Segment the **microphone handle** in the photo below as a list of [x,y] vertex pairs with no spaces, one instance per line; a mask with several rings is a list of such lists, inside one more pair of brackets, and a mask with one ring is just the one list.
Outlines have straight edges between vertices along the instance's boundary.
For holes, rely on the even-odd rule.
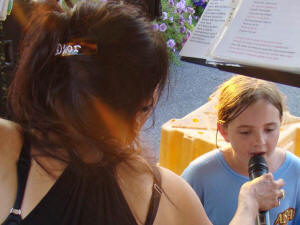
[[257,217],[256,218],[256,225],[270,225],[270,222],[269,211],[260,211]]
[[[256,218],[256,225],[270,225],[270,222],[269,211],[260,211]],[[250,179],[252,180],[263,175],[267,173],[269,171],[266,169],[259,169],[261,170],[252,171],[250,174]]]

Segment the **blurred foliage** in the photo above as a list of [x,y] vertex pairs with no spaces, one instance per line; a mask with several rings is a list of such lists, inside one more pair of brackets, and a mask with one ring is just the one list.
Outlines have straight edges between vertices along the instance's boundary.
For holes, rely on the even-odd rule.
[[162,16],[157,20],[153,21],[153,29],[154,29],[162,33],[167,45],[170,62],[177,64],[181,61],[179,60],[178,53],[186,42],[190,36],[192,31],[203,11],[206,6],[208,0],[161,0],[162,8]]

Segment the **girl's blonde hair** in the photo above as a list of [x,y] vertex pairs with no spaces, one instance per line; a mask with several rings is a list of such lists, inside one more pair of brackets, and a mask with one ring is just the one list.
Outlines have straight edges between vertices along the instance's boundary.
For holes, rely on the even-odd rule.
[[217,115],[218,123],[224,126],[226,126],[233,120],[237,117],[250,105],[261,99],[265,99],[277,108],[280,114],[280,120],[282,119],[283,113],[286,109],[284,101],[284,95],[279,91],[274,83],[266,81],[259,79],[248,77],[240,75],[236,75],[232,77],[232,78],[220,85],[217,91],[219,94],[219,98],[217,108]]

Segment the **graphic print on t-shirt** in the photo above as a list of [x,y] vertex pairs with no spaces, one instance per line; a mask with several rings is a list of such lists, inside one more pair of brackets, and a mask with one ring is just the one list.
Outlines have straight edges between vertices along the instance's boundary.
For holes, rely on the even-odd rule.
[[287,223],[293,219],[295,215],[295,209],[293,208],[289,208],[284,211],[278,214],[277,218],[274,223],[273,225],[287,225]]

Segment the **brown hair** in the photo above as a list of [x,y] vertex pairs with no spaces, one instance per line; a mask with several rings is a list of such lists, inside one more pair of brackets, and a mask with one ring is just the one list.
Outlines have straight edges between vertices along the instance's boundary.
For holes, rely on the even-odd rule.
[[[165,43],[159,33],[155,31],[142,10],[129,4],[112,0],[106,2],[92,3],[84,3],[77,5],[72,12],[64,12],[58,5],[44,3],[37,7],[35,11],[26,32],[22,47],[21,59],[13,81],[9,89],[9,106],[13,119],[20,124],[31,137],[32,145],[43,154],[65,161],[80,160],[82,154],[94,154],[94,162],[104,163],[119,162],[127,159],[136,153],[137,148],[135,142],[137,117],[138,113],[145,110],[145,104],[151,100],[155,91],[160,95],[168,79],[168,57]],[[68,56],[55,56],[58,44],[69,43],[77,40],[98,45],[97,50],[91,54]],[[82,152],[82,146],[86,151]]]
[[261,99],[265,99],[277,108],[280,114],[280,119],[282,119],[283,111],[285,110],[284,97],[277,88],[275,84],[270,82],[254,78],[244,76],[240,75],[237,75],[220,85],[218,90],[219,98],[217,108],[217,115],[218,123],[225,126],[229,124],[233,120],[237,117],[250,105]]

